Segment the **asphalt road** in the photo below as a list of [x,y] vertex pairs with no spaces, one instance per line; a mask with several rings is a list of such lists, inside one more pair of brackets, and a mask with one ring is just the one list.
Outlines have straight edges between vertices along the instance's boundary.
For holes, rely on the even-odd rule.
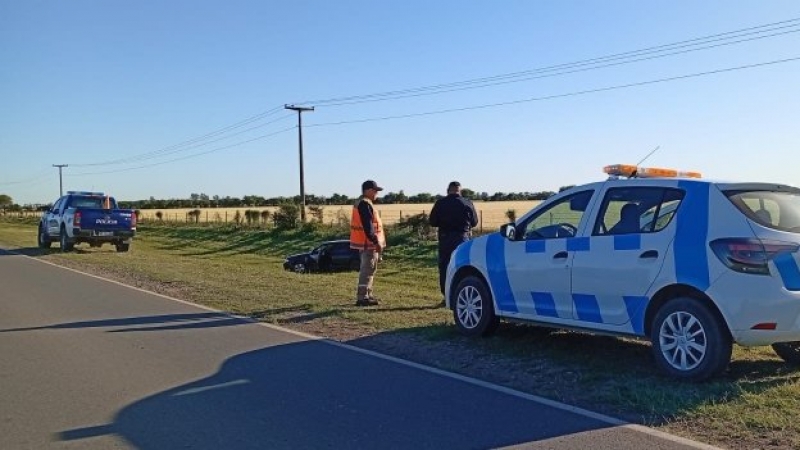
[[262,325],[110,282],[0,250],[0,449],[80,448],[199,449],[476,449],[505,447],[544,449],[676,449],[709,448],[657,433],[643,432],[641,427],[623,426],[595,415],[572,411],[568,407],[541,403],[527,396],[452,375]]

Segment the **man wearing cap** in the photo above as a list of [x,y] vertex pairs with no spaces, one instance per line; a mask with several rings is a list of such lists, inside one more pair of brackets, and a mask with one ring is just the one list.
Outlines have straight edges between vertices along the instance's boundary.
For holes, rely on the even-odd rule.
[[377,305],[378,301],[372,294],[373,281],[380,255],[386,245],[383,226],[380,218],[374,209],[374,203],[379,191],[384,190],[374,180],[366,180],[362,185],[362,195],[353,207],[351,221],[350,247],[360,251],[360,268],[357,292],[356,306],[370,306]]
[[440,289],[443,295],[445,291],[445,281],[447,268],[453,251],[462,243],[470,239],[471,229],[478,224],[478,217],[474,206],[470,200],[461,196],[461,184],[457,181],[451,181],[447,189],[447,196],[436,201],[431,211],[429,218],[430,225],[438,228],[438,258]]

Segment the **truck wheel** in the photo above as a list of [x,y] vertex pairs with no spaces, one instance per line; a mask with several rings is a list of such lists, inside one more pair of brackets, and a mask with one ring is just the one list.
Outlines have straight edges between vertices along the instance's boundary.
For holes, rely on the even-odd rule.
[[46,234],[46,229],[40,225],[38,232],[38,247],[43,249],[50,248],[52,243],[49,238]]
[[64,227],[62,227],[60,231],[60,250],[63,252],[71,252],[74,248],[74,242],[71,242],[68,236]]
[[116,251],[119,252],[128,252],[130,248],[130,244],[120,243],[122,244],[116,244]]
[[794,366],[800,365],[800,341],[794,341],[790,342],[772,343],[772,347],[776,354],[787,363]]
[[668,302],[657,313],[652,326],[651,339],[655,360],[662,371],[676,378],[692,381],[702,381],[720,373],[726,368],[730,361],[732,350],[732,340],[724,323],[706,306],[696,299],[681,297]]
[[499,324],[499,319],[495,314],[492,297],[484,281],[474,276],[469,276],[459,282],[455,292],[454,306],[453,310],[456,326],[461,333],[468,336],[487,336],[493,333]]

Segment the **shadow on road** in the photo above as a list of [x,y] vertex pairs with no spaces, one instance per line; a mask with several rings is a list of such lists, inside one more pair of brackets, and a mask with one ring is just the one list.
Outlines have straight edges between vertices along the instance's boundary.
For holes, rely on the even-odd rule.
[[369,448],[389,449],[494,448],[606,428],[608,424],[450,378],[319,342],[308,341],[265,348],[237,355],[227,360],[214,375],[145,398],[122,409],[111,424],[89,424],[85,427],[61,431],[54,436],[59,441],[71,441],[107,434],[116,434],[140,449],[190,448],[197,449],[234,448],[238,449]]
[[73,322],[41,326],[6,329],[0,329],[0,333],[19,332],[39,330],[52,330],[109,327],[125,327],[108,331],[114,333],[141,331],[158,331],[188,329],[209,328],[250,324],[251,321],[234,317],[224,313],[209,312],[209,313],[175,314],[108,319]]

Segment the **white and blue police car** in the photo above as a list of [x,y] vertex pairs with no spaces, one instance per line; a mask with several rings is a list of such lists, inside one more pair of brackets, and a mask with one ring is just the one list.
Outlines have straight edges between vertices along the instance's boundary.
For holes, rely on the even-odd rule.
[[658,366],[673,377],[699,381],[723,372],[730,362],[733,342],[746,346],[771,345],[783,360],[800,365],[800,188],[768,183],[732,183],[705,181],[698,173],[627,165],[605,166],[609,180],[575,187],[551,197],[513,223],[505,224],[498,232],[467,241],[454,251],[447,273],[445,302],[453,311],[457,328],[466,335],[487,335],[494,331],[500,319],[528,322],[553,327],[650,338]]

